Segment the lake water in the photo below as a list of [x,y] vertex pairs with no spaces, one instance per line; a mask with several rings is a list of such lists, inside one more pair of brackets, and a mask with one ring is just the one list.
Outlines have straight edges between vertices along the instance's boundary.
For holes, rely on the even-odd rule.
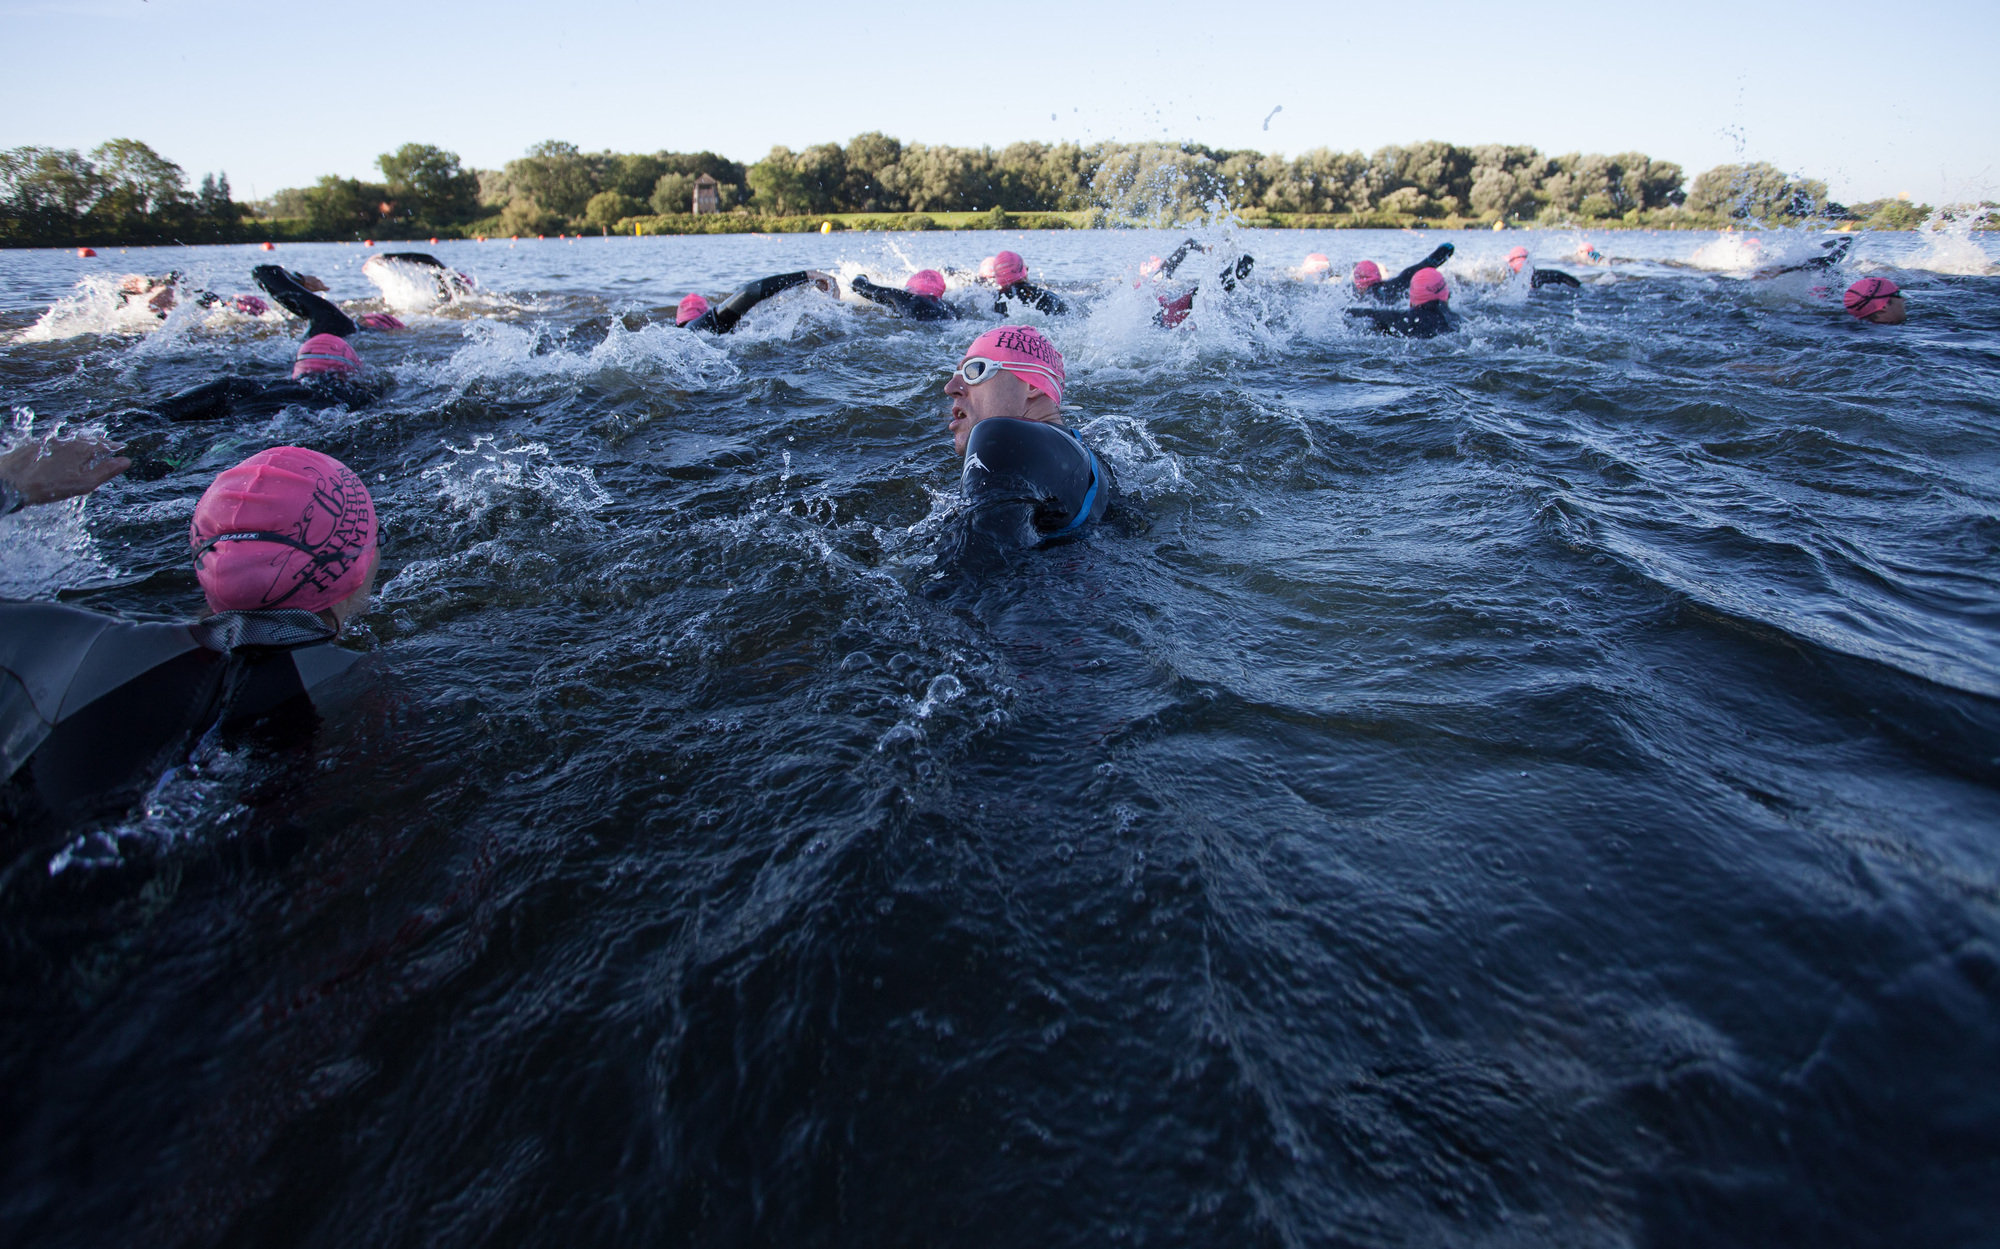
[[[1574,233],[1450,234],[1457,335],[1415,343],[1354,334],[1342,290],[1288,279],[1307,251],[1406,265],[1439,234],[1244,232],[1258,277],[1168,333],[1136,271],[1176,236],[1131,232],[592,239],[438,245],[484,292],[357,345],[400,384],[381,407],[163,430],[116,414],[222,371],[282,373],[297,328],[183,311],[152,333],[111,312],[104,279],[174,266],[224,294],[248,289],[254,249],[0,254],[0,383],[19,423],[103,418],[158,469],[78,503],[0,519],[0,592],[172,618],[199,606],[184,533],[212,474],[266,444],[308,444],[363,473],[391,536],[375,611],[349,644],[368,653],[308,743],[209,737],[118,823],[8,841],[0,899],[0,1240],[16,1245],[1961,1245],[1992,1242],[2000,1207],[2000,280],[1978,236],[1867,236],[1838,276],[1747,280],[1756,266],[1812,254],[1814,236],[1600,235],[1610,265],[1574,264]],[[1117,471],[1119,502],[1086,539],[973,572],[937,557],[958,516],[940,384],[977,326],[911,326],[803,291],[765,305],[725,340],[674,330],[666,304],[807,264],[899,282],[914,266],[969,266],[1004,245],[1086,308],[1049,329],[1068,360],[1072,422]],[[269,256],[380,308],[356,246],[315,245]],[[1874,272],[1908,289],[1906,326],[1856,325],[1838,291]],[[1512,244],[1585,280],[1575,295],[1502,282]]]

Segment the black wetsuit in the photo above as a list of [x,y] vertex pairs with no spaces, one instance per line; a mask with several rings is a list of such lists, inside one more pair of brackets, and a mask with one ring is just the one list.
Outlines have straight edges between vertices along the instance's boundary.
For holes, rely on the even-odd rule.
[[1406,298],[1412,281],[1417,273],[1423,268],[1439,268],[1455,253],[1455,246],[1450,243],[1443,243],[1423,259],[1400,271],[1393,277],[1381,281],[1367,291],[1359,293],[1361,297],[1384,303],[1399,302]]
[[1367,319],[1374,331],[1415,338],[1429,338],[1456,328],[1456,322],[1450,315],[1444,300],[1435,300],[1414,308],[1391,309],[1350,308],[1346,310],[1347,316]]
[[934,321],[957,320],[961,314],[941,298],[876,284],[863,275],[856,275],[851,284],[856,294],[873,302],[889,307],[902,317],[917,321]]
[[1553,285],[1576,289],[1580,289],[1580,281],[1566,272],[1536,268],[1531,272],[1531,290],[1538,290],[1546,286]]
[[377,253],[380,260],[400,262],[434,270],[433,277],[437,285],[437,292],[441,298],[449,299],[454,295],[469,290],[466,279],[429,253],[396,252],[392,253]]
[[1853,236],[1844,236],[1822,243],[1823,254],[1796,265],[1784,267],[1762,276],[1773,277],[1798,272],[1829,270],[1844,262],[1853,242]]
[[[361,407],[380,398],[390,383],[386,377],[370,374],[318,373],[299,378],[268,380],[225,377],[162,400],[147,410],[176,422],[267,415],[291,405]],[[307,337],[329,334],[345,339],[357,332],[357,325],[333,303],[306,289],[295,276],[275,264],[255,266],[251,275],[277,303],[308,322]]]
[[749,283],[720,304],[711,307],[684,327],[689,330],[723,334],[733,331],[743,316],[760,303],[778,294],[814,280],[809,270],[769,276]]
[[1104,513],[1115,487],[1106,465],[1067,427],[1020,419],[992,418],[975,423],[968,439],[960,483],[971,512],[967,530],[1003,546],[1030,547],[1074,536]]
[[309,712],[311,692],[346,670],[359,657],[328,644],[335,631],[314,613],[294,610],[219,613],[194,624],[136,623],[70,606],[41,602],[0,602],[0,826],[54,820],[65,824],[113,813],[131,804],[212,725],[241,726],[290,706]]
[[1048,315],[1055,316],[1067,315],[1070,310],[1066,302],[1053,292],[1029,282],[1024,278],[1000,288],[994,306],[994,312],[1004,315],[1008,312],[1007,300],[1012,299]]

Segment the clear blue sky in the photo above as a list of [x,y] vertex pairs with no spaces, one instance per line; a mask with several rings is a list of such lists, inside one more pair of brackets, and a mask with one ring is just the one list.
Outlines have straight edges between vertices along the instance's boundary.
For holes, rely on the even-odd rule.
[[226,170],[240,199],[331,174],[374,176],[373,158],[409,140],[439,144],[477,167],[497,167],[546,137],[623,151],[711,149],[740,160],[878,129],[905,140],[972,145],[1034,140],[1171,139],[1292,154],[1319,145],[1352,150],[1423,139],[1532,143],[1546,152],[1640,150],[1696,172],[1722,162],[1759,159],[1828,181],[1836,197],[1856,201],[1906,191],[1924,201],[1995,196],[2000,190],[2000,98],[1992,8],[1951,0],[1929,5],[1685,3],[1657,7],[1518,2],[1500,14],[1493,5],[1143,3],[892,1],[525,4],[252,3],[230,0],[0,0],[0,148],[30,143],[87,149],[112,136],[142,139],[191,173]]

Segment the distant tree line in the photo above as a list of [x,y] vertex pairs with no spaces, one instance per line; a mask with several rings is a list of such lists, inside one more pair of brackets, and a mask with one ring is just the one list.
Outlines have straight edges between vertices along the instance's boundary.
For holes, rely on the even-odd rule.
[[565,141],[542,141],[499,170],[472,170],[440,146],[411,143],[378,157],[379,181],[328,176],[251,206],[234,203],[225,175],[209,175],[192,191],[181,168],[135,140],[115,139],[88,154],[33,146],[0,151],[0,243],[219,241],[255,237],[350,239],[435,235],[516,235],[614,229],[687,217],[697,177],[716,179],[721,211],[764,220],[848,213],[879,215],[984,212],[998,225],[1014,214],[1090,210],[1093,223],[1177,223],[1223,211],[1284,224],[1710,224],[1856,219],[1876,228],[1909,228],[1923,220],[1927,207],[1886,200],[1850,210],[1829,200],[1825,184],[1762,163],[1716,167],[1687,182],[1681,166],[1640,153],[1547,155],[1530,146],[1493,144],[1467,147],[1436,141],[1382,147],[1371,153],[1315,148],[1290,158],[1188,143],[1014,143],[998,149],[909,143],[873,132],[796,151],[780,146],[748,166],[710,152],[588,153]]

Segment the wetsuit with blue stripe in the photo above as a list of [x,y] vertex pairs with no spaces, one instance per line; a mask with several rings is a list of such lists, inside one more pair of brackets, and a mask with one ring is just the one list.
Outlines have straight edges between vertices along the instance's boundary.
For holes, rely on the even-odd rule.
[[1007,546],[1030,547],[1073,537],[1104,514],[1115,487],[1107,466],[1075,433],[1064,426],[1022,419],[990,418],[974,425],[968,438],[961,475],[961,488],[970,510],[969,529]]

